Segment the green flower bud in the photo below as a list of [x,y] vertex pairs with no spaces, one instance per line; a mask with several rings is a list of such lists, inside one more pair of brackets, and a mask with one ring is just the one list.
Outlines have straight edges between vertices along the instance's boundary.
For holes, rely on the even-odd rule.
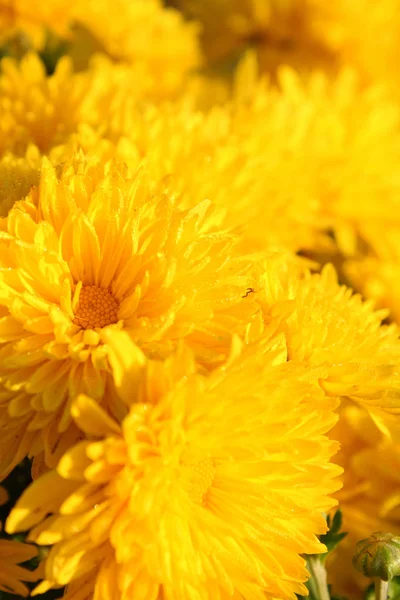
[[356,552],[353,558],[353,566],[367,577],[378,578],[384,581],[389,581],[395,576],[400,575],[400,537],[389,533],[376,532],[372,534],[369,538],[359,541],[356,545]]

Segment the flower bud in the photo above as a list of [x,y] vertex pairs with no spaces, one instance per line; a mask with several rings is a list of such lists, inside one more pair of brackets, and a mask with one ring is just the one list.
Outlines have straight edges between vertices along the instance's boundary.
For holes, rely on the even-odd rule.
[[369,538],[359,541],[356,546],[356,551],[353,560],[353,566],[367,577],[378,578],[384,581],[389,581],[395,576],[400,575],[400,537],[394,535],[390,533],[377,532],[372,534]]

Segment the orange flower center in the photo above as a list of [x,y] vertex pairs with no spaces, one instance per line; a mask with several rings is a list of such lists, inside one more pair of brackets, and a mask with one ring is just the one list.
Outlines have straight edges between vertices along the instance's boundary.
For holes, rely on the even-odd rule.
[[118,314],[119,304],[108,288],[104,288],[94,285],[90,286],[83,286],[79,295],[79,303],[73,321],[74,324],[78,325],[83,329],[90,329],[101,328],[118,322]]

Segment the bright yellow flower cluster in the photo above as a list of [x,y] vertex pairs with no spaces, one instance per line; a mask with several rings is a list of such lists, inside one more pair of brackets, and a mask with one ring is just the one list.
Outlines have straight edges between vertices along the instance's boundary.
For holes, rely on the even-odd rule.
[[386,82],[398,97],[399,78],[397,64],[400,53],[398,41],[400,30],[400,16],[398,0],[336,0],[330,3],[323,0],[201,0],[174,0],[174,4],[180,7],[188,17],[198,19],[202,24],[202,44],[207,57],[214,62],[226,58],[250,46],[255,47],[263,69],[274,74],[281,64],[289,65],[306,76],[316,69],[322,69],[332,74],[345,64],[356,67],[363,79],[368,82],[377,80]]
[[[307,593],[306,555],[326,551],[318,537],[328,529],[323,515],[339,503],[349,536],[328,560],[328,574],[335,593],[357,598],[367,583],[350,570],[354,542],[378,529],[400,533],[400,367],[399,212],[400,106],[395,92],[398,13],[394,0],[339,2],[332,6],[318,0],[178,1],[165,6],[160,0],[45,1],[41,12],[20,1],[0,9],[0,34],[7,37],[6,53],[12,53],[11,37],[21,31],[17,51],[0,61],[0,480],[8,485],[18,464],[28,457],[33,480],[6,518],[8,536],[23,532],[28,542],[47,547],[35,572],[18,565],[35,557],[36,547],[8,539],[0,539],[0,588],[24,595],[37,579],[33,595],[63,587],[66,600],[292,600]],[[31,49],[43,47],[45,28],[66,50],[50,74],[46,60]],[[79,34],[92,38],[79,57]],[[257,53],[240,53],[250,42],[257,45]],[[184,14],[203,22],[184,21]]]
[[[109,55],[116,60],[128,62],[142,69],[144,76],[151,77],[157,85],[169,89],[178,87],[182,82],[182,78],[189,69],[197,66],[200,61],[200,53],[197,40],[198,26],[193,23],[185,23],[182,16],[178,11],[163,8],[160,0],[130,0],[85,0],[77,3],[74,16],[79,23],[87,28],[101,44]],[[106,18],[112,14],[114,18]],[[135,29],[133,35],[132,25]]]

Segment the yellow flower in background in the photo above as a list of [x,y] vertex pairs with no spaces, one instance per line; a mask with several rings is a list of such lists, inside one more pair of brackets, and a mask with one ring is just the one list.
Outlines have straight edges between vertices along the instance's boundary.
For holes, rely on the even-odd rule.
[[160,0],[84,0],[76,4],[74,13],[77,21],[93,35],[113,59],[127,62],[140,71],[141,69],[145,77],[151,78],[153,87],[157,86],[170,93],[180,88],[186,74],[200,64],[200,52],[197,41],[198,26],[185,22],[181,14],[173,9],[165,8]]
[[[0,61],[0,157],[8,151],[22,158],[34,145],[41,154],[49,154],[59,146],[68,143],[70,137],[90,125],[100,138],[104,135],[105,125],[118,115],[128,97],[134,111],[137,103],[147,99],[167,98],[176,92],[165,71],[165,82],[159,78],[155,68],[146,59],[135,65],[115,64],[105,56],[100,55],[93,58],[88,69],[80,73],[74,73],[71,59],[67,55],[58,61],[54,74],[48,76],[43,62],[35,53],[27,53],[19,63],[14,59],[6,57]],[[184,84],[182,77],[179,81],[179,86]],[[178,87],[178,75],[174,81]]]
[[145,598],[195,600],[221,598],[294,598],[294,593],[304,594],[307,574],[301,553],[321,552],[325,549],[314,536],[327,528],[321,513],[335,502],[327,496],[335,490],[338,468],[328,462],[337,445],[324,435],[333,425],[335,400],[321,402],[322,393],[316,386],[301,381],[301,375],[285,361],[281,338],[241,352],[237,347],[229,365],[207,377],[181,370],[186,351],[161,363],[151,363],[140,377],[129,358],[136,350],[126,333],[113,336],[114,366],[120,374],[124,396],[130,391],[131,409],[121,424],[106,415],[96,402],[81,394],[72,406],[72,415],[89,439],[75,446],[63,456],[56,470],[45,474],[24,493],[7,522],[8,531],[31,529],[30,539],[53,546],[45,563],[45,581],[37,587],[36,594],[56,585],[93,583],[95,597]]
[[[104,103],[113,108],[102,110],[94,117],[103,136],[115,144],[130,142],[139,156],[145,159],[153,179],[157,180],[171,175],[178,205],[188,208],[208,197],[227,211],[226,222],[237,230],[243,240],[243,250],[256,249],[284,248],[295,251],[302,247],[312,247],[323,244],[316,199],[309,193],[309,183],[303,191],[306,175],[303,162],[299,160],[293,167],[292,179],[301,177],[296,194],[292,193],[290,179],[285,176],[284,164],[291,171],[285,147],[280,154],[278,144],[266,144],[269,137],[285,146],[288,140],[280,130],[281,122],[276,123],[277,114],[271,115],[270,128],[262,128],[265,135],[262,151],[258,148],[253,152],[240,129],[247,120],[246,127],[251,127],[252,118],[251,111],[238,117],[235,108],[229,105],[214,108],[205,113],[197,110],[190,93],[177,102],[168,102],[157,106],[138,102],[121,89],[117,90],[112,103],[106,95]],[[80,147],[91,154],[97,151],[99,137],[78,133],[70,139],[73,148]],[[254,121],[255,127],[261,127],[261,112]],[[67,143],[64,147],[66,157],[71,151]],[[264,113],[267,118],[271,106],[267,106]],[[129,154],[123,158],[129,163]],[[277,106],[276,113],[282,112]]]
[[[273,246],[298,251],[337,253],[348,255],[354,254],[366,224],[376,214],[383,222],[398,212],[399,178],[394,175],[400,154],[399,107],[388,98],[383,89],[378,86],[363,90],[352,72],[344,71],[333,82],[318,72],[304,85],[292,70],[284,69],[279,74],[279,89],[259,78],[253,56],[249,56],[241,65],[237,73],[233,101],[204,112],[198,111],[190,93],[177,102],[155,105],[143,104],[116,85],[113,100],[106,94],[98,114],[92,111],[94,132],[115,144],[128,140],[141,156],[146,158],[154,180],[173,174],[174,188],[186,202],[196,203],[207,197],[227,209],[227,222],[241,233],[244,248],[264,249]],[[78,134],[72,137],[88,152],[96,151],[98,137]]]
[[30,144],[35,145],[43,153],[47,153],[52,147],[65,142],[80,122],[84,103],[89,91],[90,77],[73,74],[71,62],[68,57],[63,57],[58,63],[54,74],[48,78],[44,65],[37,55],[29,53],[18,63],[15,59],[3,58],[1,62],[0,83],[0,156],[7,150],[19,156],[24,156]]
[[[251,156],[265,157],[262,166],[273,163],[282,189],[286,191],[287,197],[301,198],[297,209],[304,222],[309,222],[316,230],[333,232],[335,241],[341,253],[348,255],[354,254],[365,225],[378,218],[384,223],[396,217],[399,209],[400,178],[395,175],[400,154],[400,139],[399,135],[400,113],[399,107],[388,95],[385,89],[378,85],[363,89],[354,71],[344,70],[332,81],[317,71],[304,85],[293,70],[284,67],[278,72],[279,91],[257,79],[254,58],[250,55],[239,71],[237,79],[238,113],[235,122],[235,131]],[[268,151],[272,154],[268,161],[266,155]]]
[[[329,9],[323,2],[312,0],[290,0],[283,2],[279,0],[217,0],[211,1],[185,0],[175,0],[174,4],[178,5],[189,18],[200,20],[203,29],[201,39],[204,51],[210,62],[220,61],[253,45],[257,50],[263,69],[273,73],[280,64],[288,64],[303,71],[309,71],[317,67],[332,69],[336,66],[335,55],[326,38],[331,32],[330,28],[334,26],[333,9]],[[321,32],[320,22],[324,27]]]
[[343,488],[336,494],[343,517],[343,530],[349,533],[329,558],[327,567],[329,580],[332,584],[334,594],[346,594],[350,598],[360,598],[361,591],[369,585],[369,580],[360,573],[354,570],[352,559],[356,542],[369,536],[376,531],[384,531],[400,534],[400,506],[399,483],[400,449],[398,440],[394,443],[379,431],[364,409],[353,404],[346,403],[339,409],[339,420],[330,435],[340,442],[341,448],[335,460],[345,469],[342,476]]
[[66,0],[46,0],[35,5],[29,0],[0,0],[0,41],[4,42],[15,36],[19,36],[21,45],[29,48],[31,42],[36,47],[42,47],[46,38],[46,28],[54,30],[58,34],[64,36],[68,34],[68,27],[72,18],[71,9],[71,3]]
[[390,89],[392,94],[398,99],[399,76],[397,66],[400,55],[400,50],[398,42],[400,31],[400,17],[398,0],[383,0],[379,2],[372,0],[353,0],[349,2],[342,0],[329,4],[321,0],[305,0],[310,8],[310,13],[314,11],[314,22],[313,27],[314,33],[335,56],[337,63],[353,65],[360,73],[365,82],[377,81],[384,82]]
[[104,403],[113,414],[121,414],[122,408],[113,399],[107,348],[103,335],[104,331],[124,329],[148,356],[166,357],[183,337],[192,346],[200,363],[209,368],[223,361],[229,351],[231,336],[236,331],[240,333],[254,310],[254,302],[245,292],[255,284],[253,270],[258,258],[239,255],[236,237],[221,229],[223,214],[206,201],[189,210],[176,209],[172,192],[163,186],[150,190],[143,173],[130,176],[126,168],[76,159],[76,165],[65,166],[60,182],[53,167],[46,162],[42,170],[40,186],[33,189],[26,201],[16,205],[7,218],[7,230],[1,235],[0,282],[0,422],[4,430],[0,445],[0,472],[2,477],[26,455],[37,456],[45,449],[47,462],[51,462],[76,435],[70,428],[70,404],[77,393],[83,392]]
[[251,342],[270,329],[284,333],[287,344],[288,360],[298,362],[315,370],[315,378],[326,394],[345,398],[349,397],[364,406],[377,421],[384,430],[393,422],[397,423],[400,410],[400,386],[399,357],[400,347],[399,330],[395,325],[387,326],[381,325],[387,311],[375,311],[372,302],[364,301],[350,289],[338,284],[334,268],[330,265],[326,266],[320,275],[307,273],[303,276],[284,269],[280,263],[271,264],[262,277],[255,294],[262,307],[262,314],[255,316],[247,331],[247,340]]
[[281,65],[289,65],[301,73],[308,75],[315,69],[321,69],[332,75],[345,65],[351,65],[359,72],[364,82],[385,81],[391,88],[393,94],[397,95],[399,80],[397,66],[400,53],[398,41],[400,30],[400,17],[398,0],[383,0],[379,2],[372,0],[337,0],[333,3],[321,0],[214,0],[174,0],[173,4],[180,7],[187,17],[199,20],[202,26],[202,47],[209,61],[224,70],[231,60],[250,46],[256,49],[262,70],[274,75]]

